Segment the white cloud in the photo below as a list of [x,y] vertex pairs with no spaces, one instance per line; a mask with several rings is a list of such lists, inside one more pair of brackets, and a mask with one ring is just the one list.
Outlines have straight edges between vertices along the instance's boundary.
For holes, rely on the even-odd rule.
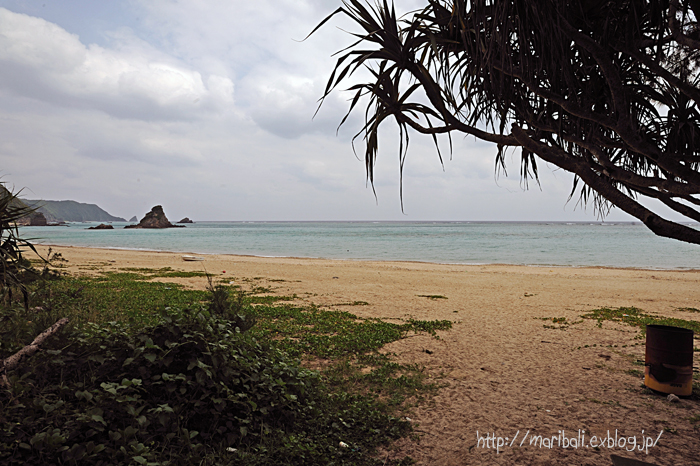
[[84,46],[78,37],[47,21],[0,8],[0,64],[4,72],[0,75],[0,85],[12,92],[32,98],[45,100],[61,106],[78,107],[100,110],[122,118],[145,119],[187,119],[210,112],[222,112],[233,105],[233,82],[225,76],[208,75],[205,83],[200,73],[166,56],[158,56],[149,49],[114,50],[95,45]]
[[[574,212],[571,204],[564,209],[570,178],[544,174],[543,190],[521,191],[516,164],[511,165],[513,176],[494,182],[494,146],[456,136],[452,162],[443,143],[444,172],[429,138],[413,134],[404,179],[405,216],[400,209],[397,131],[389,125],[382,135],[376,181],[377,200],[366,181],[363,161],[354,158],[349,139],[360,127],[361,111],[351,118],[336,138],[335,130],[347,108],[349,95],[334,91],[313,121],[313,115],[336,59],[330,56],[354,40],[335,27],[349,25],[339,16],[304,43],[295,42],[308,34],[320,20],[339,6],[338,0],[131,0],[118,4],[126,12],[116,18],[140,18],[127,24],[100,17],[105,29],[92,34],[105,39],[90,45],[69,26],[78,20],[58,23],[0,8],[0,169],[10,182],[27,187],[38,197],[96,203],[117,216],[141,216],[154,205],[162,204],[171,218],[191,217],[200,220],[460,220],[593,219],[592,213]],[[90,2],[92,14],[100,14],[100,2]],[[417,6],[419,1],[400,2],[405,10]],[[84,12],[71,3],[77,16]]]

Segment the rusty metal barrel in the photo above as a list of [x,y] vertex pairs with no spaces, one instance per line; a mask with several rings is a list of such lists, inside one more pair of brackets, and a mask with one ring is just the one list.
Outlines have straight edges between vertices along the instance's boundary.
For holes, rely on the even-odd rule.
[[677,327],[658,325],[646,325],[645,373],[644,384],[649,388],[659,392],[681,396],[690,396],[692,392],[693,340],[694,331]]

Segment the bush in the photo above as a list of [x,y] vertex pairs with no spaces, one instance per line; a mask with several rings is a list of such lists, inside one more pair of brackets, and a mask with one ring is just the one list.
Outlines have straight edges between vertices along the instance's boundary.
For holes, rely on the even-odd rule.
[[85,332],[59,335],[20,368],[8,374],[11,386],[0,391],[0,463],[7,464],[188,464],[230,446],[241,448],[259,441],[258,437],[270,432],[290,430],[297,417],[314,406],[306,400],[318,384],[318,373],[301,368],[280,351],[241,332],[234,322],[201,310],[165,315],[161,322],[134,335],[118,324],[90,325]]

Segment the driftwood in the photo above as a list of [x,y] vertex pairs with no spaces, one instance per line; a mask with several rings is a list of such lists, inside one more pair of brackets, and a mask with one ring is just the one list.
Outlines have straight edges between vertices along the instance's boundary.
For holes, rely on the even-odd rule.
[[2,373],[2,380],[0,380],[0,385],[9,386],[9,382],[7,378],[7,372],[18,367],[23,358],[33,355],[38,350],[40,345],[43,344],[46,339],[55,333],[70,320],[67,318],[62,318],[35,338],[32,343],[26,346],[13,355],[1,361],[0,362],[0,373]]

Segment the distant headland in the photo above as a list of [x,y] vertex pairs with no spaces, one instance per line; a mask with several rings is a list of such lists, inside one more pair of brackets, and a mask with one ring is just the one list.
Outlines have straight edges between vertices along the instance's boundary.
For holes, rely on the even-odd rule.
[[86,222],[90,221],[111,222],[126,222],[124,218],[113,216],[101,208],[94,204],[90,204],[82,203],[70,200],[58,201],[48,200],[30,200],[22,199],[22,202],[31,207],[37,207],[37,212],[43,214],[47,222],[51,223],[66,222]]

